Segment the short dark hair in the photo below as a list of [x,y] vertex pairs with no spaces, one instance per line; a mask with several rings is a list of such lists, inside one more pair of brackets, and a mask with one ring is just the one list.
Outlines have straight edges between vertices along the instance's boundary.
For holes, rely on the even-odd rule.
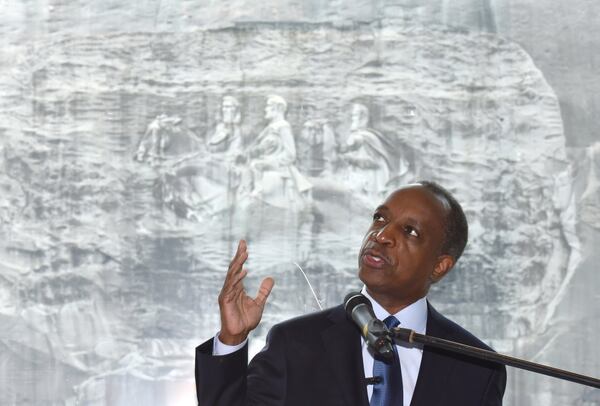
[[449,191],[433,181],[418,181],[417,183],[426,189],[437,197],[446,201],[449,207],[449,211],[445,219],[444,236],[444,240],[442,248],[442,253],[452,256],[456,263],[462,254],[467,243],[468,237],[468,223],[462,207]]

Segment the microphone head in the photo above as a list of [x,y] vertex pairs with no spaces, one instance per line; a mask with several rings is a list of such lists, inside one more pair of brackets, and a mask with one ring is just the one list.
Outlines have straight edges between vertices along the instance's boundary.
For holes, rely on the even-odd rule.
[[344,302],[344,306],[347,316],[352,319],[352,312],[356,306],[362,304],[366,305],[370,308],[372,308],[371,302],[363,295],[359,292],[351,292],[345,297]]
[[355,322],[359,328],[363,337],[371,348],[380,356],[385,359],[392,359],[394,354],[392,341],[388,330],[386,326],[382,321],[378,320],[374,314],[372,305],[368,298],[359,292],[350,292],[344,300],[344,305],[346,313],[349,319]]

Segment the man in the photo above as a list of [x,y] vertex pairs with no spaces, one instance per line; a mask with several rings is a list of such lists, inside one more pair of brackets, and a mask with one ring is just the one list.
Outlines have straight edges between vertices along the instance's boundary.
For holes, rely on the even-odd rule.
[[396,157],[397,152],[391,141],[387,139],[384,135],[370,127],[370,116],[368,108],[364,104],[352,103],[350,133],[346,141],[341,147],[341,160],[346,166],[346,176],[348,184],[360,195],[366,195],[370,197],[381,198],[391,177],[402,175],[407,171],[408,166],[404,159]]
[[311,177],[318,177],[324,174],[331,175],[332,169],[332,164],[336,161],[337,150],[335,134],[329,122],[320,116],[315,105],[310,104],[305,104],[302,108],[304,123],[302,127],[297,145],[298,153],[298,166],[301,172]]
[[241,117],[240,103],[235,97],[227,95],[223,97],[221,108],[221,122],[218,123],[213,134],[209,138],[207,142],[208,148],[211,153],[224,154],[234,157],[242,152],[242,139],[240,127]]
[[250,189],[252,195],[273,206],[285,208],[296,202],[306,194],[312,186],[308,181],[297,169],[294,164],[296,160],[296,149],[291,127],[285,116],[287,109],[287,102],[281,96],[272,95],[267,98],[265,109],[265,119],[269,122],[248,148],[248,161],[252,176]]
[[[396,403],[377,403],[381,405],[424,406],[462,406],[501,405],[506,381],[505,367],[434,349],[396,345],[401,377],[384,387],[365,379],[375,376],[381,363],[365,345],[356,327],[346,316],[342,306],[290,320],[275,326],[270,331],[265,348],[247,365],[247,336],[259,323],[263,309],[274,283],[271,278],[264,279],[254,300],[245,293],[242,282],[247,272],[242,266],[248,255],[245,242],[241,241],[236,254],[231,263],[220,295],[221,329],[218,336],[198,347],[196,353],[196,380],[199,405],[346,405],[367,406],[378,402],[382,390],[392,392],[403,388]],[[443,278],[461,256],[467,241],[467,222],[461,207],[447,191],[434,183],[420,182],[396,190],[375,211],[372,223],[364,238],[359,254],[359,278],[365,285],[363,292],[371,301],[378,319],[396,316],[401,326],[423,333],[487,349],[486,345],[462,328],[439,314],[425,299],[430,286]]]

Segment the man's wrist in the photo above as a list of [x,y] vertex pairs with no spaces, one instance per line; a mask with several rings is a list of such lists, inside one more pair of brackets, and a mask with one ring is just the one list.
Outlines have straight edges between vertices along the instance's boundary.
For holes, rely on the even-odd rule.
[[247,338],[239,343],[234,345],[230,345],[221,341],[220,337],[220,333],[217,333],[214,338],[213,351],[213,355],[217,356],[221,356],[228,355],[237,351],[238,351],[245,346],[247,342]]
[[224,333],[222,331],[217,334],[217,337],[222,344],[229,346],[237,346],[245,342],[247,339],[248,334],[232,335]]

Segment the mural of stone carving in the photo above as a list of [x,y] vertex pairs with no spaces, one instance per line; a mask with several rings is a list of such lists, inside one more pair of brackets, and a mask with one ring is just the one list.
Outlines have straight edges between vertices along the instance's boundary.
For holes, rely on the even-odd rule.
[[[557,304],[583,256],[576,228],[575,200],[558,99],[523,48],[498,36],[441,27],[409,27],[383,23],[342,26],[300,23],[246,23],[227,28],[176,34],[128,33],[79,37],[64,34],[37,41],[35,47],[15,51],[15,67],[3,68],[2,121],[3,156],[1,185],[3,191],[0,293],[3,324],[0,403],[9,405],[62,404],[193,404],[192,367],[194,346],[219,328],[215,299],[230,254],[238,237],[249,237],[251,257],[249,266],[256,281],[269,273],[278,280],[271,304],[252,344],[254,352],[272,323],[314,309],[316,305],[295,261],[306,271],[324,305],[336,305],[347,291],[356,288],[355,255],[377,196],[410,179],[434,178],[454,191],[465,205],[471,224],[471,243],[463,261],[430,295],[436,305],[501,350],[526,356],[543,350],[538,332],[552,330]],[[583,193],[588,216],[594,214],[593,192]],[[542,386],[526,394],[532,396],[552,396],[549,388]],[[519,395],[512,395],[512,404],[521,404]]]

